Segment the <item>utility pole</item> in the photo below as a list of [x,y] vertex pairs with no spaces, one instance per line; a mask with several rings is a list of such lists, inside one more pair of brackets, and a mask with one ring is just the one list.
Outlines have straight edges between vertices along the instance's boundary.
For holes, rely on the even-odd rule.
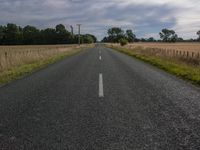
[[82,24],[77,24],[78,28],[78,32],[79,36],[78,43],[80,46],[81,42],[80,40],[82,39],[80,39],[81,37],[80,33],[82,32],[80,31],[81,29],[80,30],[81,25]]
[[73,26],[71,24],[70,29],[71,27],[71,33],[73,37],[74,35],[73,30]]

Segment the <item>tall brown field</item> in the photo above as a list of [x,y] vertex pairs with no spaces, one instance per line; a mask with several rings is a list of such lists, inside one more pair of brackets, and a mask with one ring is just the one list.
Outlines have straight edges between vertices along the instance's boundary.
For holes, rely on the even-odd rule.
[[[124,48],[128,49],[133,50],[138,53],[155,56],[166,58],[171,58],[195,65],[200,65],[200,43],[135,43],[133,44],[129,44],[123,47]],[[110,46],[114,46],[121,47],[119,44],[110,44]]]
[[71,50],[85,47],[92,46],[90,45],[84,45],[80,46],[76,45],[39,45],[35,46],[0,46],[0,72],[2,72],[9,69],[13,67],[16,67],[21,65],[30,63],[41,60],[45,60],[46,59],[54,56],[60,54],[64,53]]

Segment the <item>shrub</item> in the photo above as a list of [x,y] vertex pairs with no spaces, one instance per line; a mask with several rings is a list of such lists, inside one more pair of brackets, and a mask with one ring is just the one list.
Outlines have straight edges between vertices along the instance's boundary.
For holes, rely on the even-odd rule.
[[119,40],[121,46],[124,46],[128,44],[128,40],[124,38],[123,38]]

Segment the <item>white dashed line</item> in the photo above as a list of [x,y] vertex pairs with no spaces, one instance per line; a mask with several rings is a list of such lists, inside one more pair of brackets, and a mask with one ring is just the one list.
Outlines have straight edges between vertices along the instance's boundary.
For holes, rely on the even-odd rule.
[[102,58],[103,57],[99,56],[99,60],[102,60]]
[[104,97],[103,84],[103,75],[101,74],[99,74],[99,97]]

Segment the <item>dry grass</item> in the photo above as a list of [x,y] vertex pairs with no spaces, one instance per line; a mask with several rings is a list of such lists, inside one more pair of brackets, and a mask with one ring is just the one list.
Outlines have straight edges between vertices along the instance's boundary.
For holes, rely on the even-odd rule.
[[[132,50],[139,54],[154,56],[156,56],[162,58],[166,58],[171,59],[184,63],[195,65],[200,65],[200,43],[136,43],[132,44],[129,44],[123,47],[123,48],[127,49]],[[109,44],[109,46],[120,47],[122,48],[119,44]]]
[[125,47],[134,48],[136,47],[151,48],[163,49],[172,50],[185,51],[196,52],[200,52],[200,43],[133,43],[135,44],[130,44]]
[[0,73],[1,73],[14,67],[16,67],[20,66],[24,64],[29,64],[38,61],[44,60],[49,58],[66,52],[72,50],[80,48],[89,47],[92,45],[82,45],[81,47],[77,45],[39,45],[37,46],[0,46]]
[[151,64],[170,73],[182,78],[183,79],[190,81],[195,84],[198,85],[200,85],[200,59],[195,57],[186,57],[182,55],[178,54],[177,56],[176,54],[171,56],[170,53],[166,53],[171,51],[169,51],[163,50],[159,48],[144,48],[140,46],[140,47],[137,46],[133,48],[127,47],[121,47],[120,45],[112,44],[108,44],[107,46],[114,49],[118,50],[118,51],[129,55],[134,57]]

